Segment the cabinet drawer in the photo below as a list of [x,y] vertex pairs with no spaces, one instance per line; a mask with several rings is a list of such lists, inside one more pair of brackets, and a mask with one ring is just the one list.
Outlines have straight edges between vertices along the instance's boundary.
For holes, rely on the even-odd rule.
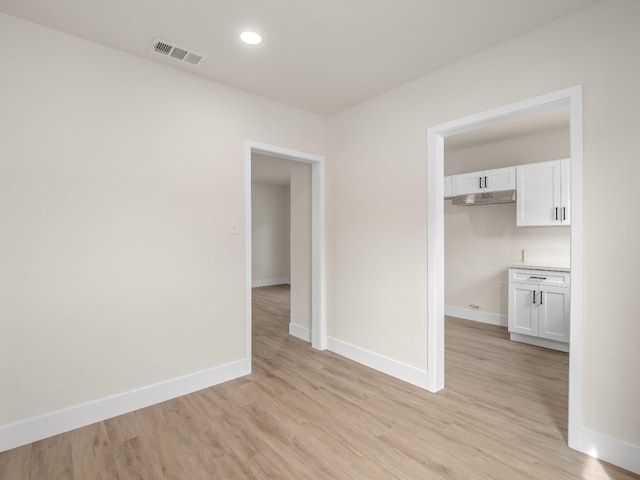
[[547,285],[569,287],[570,285],[570,272],[551,271],[541,270],[517,269],[509,269],[509,282],[524,283],[538,285]]

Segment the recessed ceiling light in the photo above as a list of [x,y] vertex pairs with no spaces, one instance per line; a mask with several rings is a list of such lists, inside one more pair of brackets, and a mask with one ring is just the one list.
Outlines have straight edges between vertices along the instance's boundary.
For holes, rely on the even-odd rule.
[[262,41],[262,36],[258,32],[250,30],[245,30],[240,33],[240,38],[242,42],[248,45],[259,45]]

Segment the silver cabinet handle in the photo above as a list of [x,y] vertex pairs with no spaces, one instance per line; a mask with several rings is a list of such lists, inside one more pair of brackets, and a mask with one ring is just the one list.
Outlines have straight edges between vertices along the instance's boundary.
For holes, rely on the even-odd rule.
[[558,209],[559,211],[558,207],[555,207],[555,220],[558,220],[559,219],[558,214]]
[[484,186],[486,189],[488,185],[487,182],[487,176],[485,176],[484,179]]
[[479,188],[482,188],[482,177],[479,177]]

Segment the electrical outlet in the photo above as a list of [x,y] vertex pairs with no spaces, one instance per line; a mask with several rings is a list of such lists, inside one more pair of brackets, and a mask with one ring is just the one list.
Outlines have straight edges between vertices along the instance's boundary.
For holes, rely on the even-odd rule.
[[508,287],[506,282],[501,282],[500,285],[500,292],[506,292],[508,291]]

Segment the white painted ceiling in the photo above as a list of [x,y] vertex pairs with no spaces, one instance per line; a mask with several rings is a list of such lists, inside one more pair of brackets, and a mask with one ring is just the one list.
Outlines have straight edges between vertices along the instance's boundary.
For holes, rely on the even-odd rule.
[[[0,11],[124,51],[180,68],[320,115],[330,115],[413,79],[596,2],[597,0],[226,0],[0,0]],[[148,51],[155,36],[208,56],[200,66],[193,67]],[[244,28],[252,28],[262,33],[265,42],[257,47],[242,46],[237,35]]]

